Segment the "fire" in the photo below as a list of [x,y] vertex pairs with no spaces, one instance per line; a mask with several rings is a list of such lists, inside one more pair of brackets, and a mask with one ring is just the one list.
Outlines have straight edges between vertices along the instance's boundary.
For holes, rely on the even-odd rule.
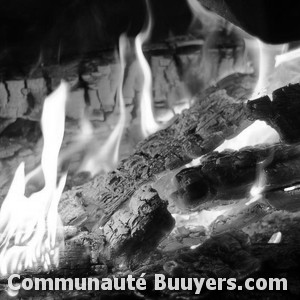
[[297,185],[285,188],[284,189],[285,192],[289,192],[300,188],[300,186],[298,183]]
[[68,90],[66,83],[61,83],[60,87],[45,100],[41,121],[44,140],[41,162],[41,166],[44,176],[45,184],[43,188],[29,197],[25,196],[26,179],[24,169],[24,163],[21,163],[17,169],[10,188],[0,210],[0,274],[5,275],[9,273],[19,272],[25,269],[40,266],[47,270],[52,264],[58,265],[60,242],[57,236],[58,226],[60,220],[57,212],[57,208],[66,180],[66,173],[62,176],[57,185],[57,179],[58,157],[64,134],[65,120],[65,105],[67,100]]
[[245,204],[248,205],[259,200],[262,196],[262,191],[263,193],[266,183],[266,176],[264,171],[265,161],[258,163],[258,176],[256,181],[252,187],[250,191],[250,200]]
[[[80,168],[81,171],[86,171],[90,172],[92,176],[96,175],[102,171],[106,173],[110,171],[115,168],[118,162],[119,158],[119,150],[124,128],[126,121],[126,117],[125,104],[123,94],[123,88],[124,72],[126,64],[125,65],[126,46],[128,41],[126,35],[121,35],[119,41],[120,62],[121,66],[121,78],[117,95],[118,100],[119,104],[119,108],[120,114],[118,122],[114,129],[109,136],[104,145],[99,148],[95,153],[89,153],[83,162]],[[84,127],[86,132],[87,131],[89,135],[91,130],[89,124],[90,123],[85,122],[86,123]],[[100,146],[96,144],[96,147]]]
[[281,232],[277,232],[273,234],[268,242],[269,243],[277,244],[281,242],[282,238],[282,234]]
[[256,39],[258,49],[259,65],[259,75],[257,83],[252,95],[251,99],[255,98],[266,92],[266,86],[268,78],[269,73],[272,68],[275,64],[271,62],[273,58],[269,55],[267,47],[264,43],[257,39],[257,41]]
[[141,112],[141,128],[143,136],[146,137],[155,132],[160,128],[159,124],[155,121],[152,105],[152,76],[150,67],[142,51],[142,47],[145,42],[149,37],[151,32],[152,25],[151,16],[149,19],[148,25],[145,31],[139,33],[135,39],[135,49],[138,61],[142,71],[144,79],[141,95],[141,102],[140,106]]
[[199,19],[203,25],[204,26],[205,26],[207,30],[211,31],[215,30],[215,29],[217,25],[221,20],[221,17],[220,17],[204,8],[199,1],[195,0],[187,0],[187,2],[191,10],[196,18],[200,18]]
[[270,77],[274,70],[276,66],[276,57],[286,51],[286,44],[278,45],[269,45],[264,43],[258,39],[255,39],[256,46],[253,46],[253,41],[247,41],[248,51],[251,52],[251,51],[256,53],[253,56],[258,58],[257,64],[259,65],[255,67],[258,69],[258,80],[256,86],[250,99],[253,99],[267,93],[268,91]]
[[277,67],[282,64],[290,61],[293,60],[300,58],[300,48],[294,50],[292,50],[288,52],[280,54],[275,57],[275,67]]
[[[250,99],[253,99],[267,93],[270,83],[270,76],[274,69],[276,64],[275,61],[276,55],[286,50],[286,44],[276,46],[264,44],[264,43],[257,39],[256,41],[258,46],[259,53],[259,75],[257,83]],[[242,146],[253,146],[256,144],[267,143],[271,144],[281,141],[278,133],[264,122],[260,121],[256,121],[235,138],[240,140],[239,144],[243,144],[243,141],[248,141]],[[271,157],[258,164],[258,176],[256,181],[250,191],[250,200],[245,204],[248,205],[261,199],[263,190],[264,190],[266,183],[266,175],[264,169],[268,163],[272,160],[272,155]],[[236,147],[234,139],[233,140],[225,142],[220,148],[228,147],[228,142],[231,147]]]
[[265,188],[267,180],[265,169],[268,165],[272,162],[274,154],[272,151],[269,156],[265,159],[257,164],[257,173],[258,173],[256,182],[255,182],[250,191],[250,196],[248,202],[245,204],[248,205],[261,199],[262,198],[262,194]]
[[224,141],[215,151],[221,152],[226,149],[239,150],[242,148],[249,146],[254,146],[260,144],[272,144],[280,141],[279,133],[278,135],[277,131],[268,125],[263,121],[256,121],[245,129],[238,135],[232,139]]

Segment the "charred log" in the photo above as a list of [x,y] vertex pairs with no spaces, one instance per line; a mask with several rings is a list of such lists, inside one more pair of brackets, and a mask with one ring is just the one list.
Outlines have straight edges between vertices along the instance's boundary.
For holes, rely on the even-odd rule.
[[247,108],[249,112],[249,117],[254,120],[262,120],[267,122],[271,126],[279,133],[282,140],[288,143],[294,143],[300,141],[300,122],[299,118],[300,106],[299,98],[300,92],[300,84],[292,84],[276,90],[272,94],[273,101],[267,96],[254,100],[249,101],[247,104]]
[[[264,196],[276,190],[282,190],[287,187],[295,185],[300,179],[300,145],[287,145],[279,144],[271,146],[264,145],[257,147],[251,147],[238,151],[224,151],[220,153],[216,152],[209,154],[203,158],[199,166],[184,169],[175,176],[175,183],[177,186],[177,190],[173,195],[174,200],[180,207],[194,209],[200,206],[203,207],[213,205],[214,200],[226,201],[234,199],[241,199],[249,197],[251,188],[259,178],[259,176],[265,177],[265,181]],[[300,210],[300,203],[292,200],[292,198],[287,195],[281,205],[273,203],[275,207],[290,210]],[[270,204],[272,201],[272,197],[270,197]]]
[[[89,183],[78,188],[75,193],[75,197],[69,194],[61,202],[60,212],[63,218],[68,212],[73,204],[81,210],[86,211],[79,203],[93,203],[93,208],[87,215],[87,220],[94,220],[94,232],[97,232],[98,228],[104,226],[107,230],[105,235],[109,237],[107,249],[114,252],[114,240],[127,240],[126,235],[130,236],[130,231],[124,233],[121,239],[119,235],[123,233],[114,230],[114,222],[118,221],[119,210],[131,204],[133,194],[143,192],[142,186],[153,181],[165,171],[174,169],[182,166],[193,159],[212,150],[222,143],[228,137],[237,134],[249,124],[243,109],[244,101],[252,91],[248,81],[253,82],[251,77],[243,75],[233,75],[221,81],[217,87],[207,90],[204,95],[198,97],[194,106],[177,117],[169,127],[154,134],[138,145],[134,154],[122,161],[116,170],[108,174],[104,180],[98,176]],[[83,227],[86,221],[82,220],[81,212],[72,218],[80,220],[78,225]],[[147,221],[142,227],[147,228]],[[130,219],[132,209],[127,218]],[[117,249],[123,248],[118,244]],[[130,256],[131,252],[126,254]]]

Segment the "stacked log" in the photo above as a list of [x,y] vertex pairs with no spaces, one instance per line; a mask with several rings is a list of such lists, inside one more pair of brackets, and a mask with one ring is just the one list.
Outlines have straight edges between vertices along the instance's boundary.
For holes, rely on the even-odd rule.
[[[132,215],[144,213],[136,210],[135,197],[141,198],[145,190],[151,190],[150,185],[166,172],[183,166],[194,158],[213,150],[227,138],[238,133],[251,123],[247,119],[244,109],[245,101],[250,94],[254,83],[254,79],[247,75],[234,75],[221,81],[216,87],[209,89],[203,94],[197,97],[195,105],[178,116],[169,127],[154,134],[139,144],[133,154],[121,162],[117,169],[106,176],[97,176],[90,182],[69,192],[63,196],[59,211],[66,226],[70,220],[70,211],[76,211],[71,207],[75,207],[78,213],[72,216],[72,221],[82,228],[87,222],[95,235],[100,234],[98,229],[103,227],[107,244],[102,252],[118,255],[122,255],[126,261],[136,260],[132,257],[140,255],[124,250],[124,245],[127,243],[140,245],[140,237],[136,238],[131,234],[139,222],[146,222],[141,226],[146,229],[149,224],[144,217],[136,219],[136,223],[127,222],[121,226],[127,230],[116,230],[122,221],[119,210],[126,212],[126,218],[130,221]],[[166,235],[172,228],[169,223],[164,226],[160,222],[160,230]],[[156,237],[152,235],[148,243],[156,247],[157,243]],[[144,209],[152,210],[150,203],[147,205],[143,204]],[[156,191],[152,191],[154,197],[158,197]],[[143,235],[148,236],[145,229]],[[85,213],[86,219],[81,217]]]

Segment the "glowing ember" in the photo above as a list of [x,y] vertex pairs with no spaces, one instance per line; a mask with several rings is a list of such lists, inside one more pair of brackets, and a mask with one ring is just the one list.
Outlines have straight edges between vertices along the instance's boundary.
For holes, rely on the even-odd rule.
[[65,107],[68,91],[67,85],[63,82],[58,89],[45,100],[42,116],[42,130],[44,139],[44,143],[41,161],[41,167],[44,175],[45,183],[43,189],[33,194],[29,197],[25,196],[25,185],[24,163],[21,163],[17,169],[9,191],[2,205],[0,213],[0,274],[5,275],[9,273],[19,272],[27,268],[38,267],[43,267],[46,271],[53,264],[58,264],[60,243],[57,238],[58,225],[60,220],[57,212],[57,208],[66,180],[66,173],[62,176],[57,185],[57,176],[58,156],[64,134],[65,118]]
[[152,76],[150,67],[144,55],[142,50],[142,46],[149,36],[152,28],[151,18],[150,17],[148,25],[145,31],[138,34],[135,40],[135,49],[138,61],[142,70],[144,80],[141,95],[141,107],[140,105],[141,113],[141,128],[143,136],[146,137],[155,132],[160,128],[159,124],[155,120],[152,105]]
[[[88,155],[89,156],[85,159],[80,168],[81,171],[88,171],[93,176],[101,172],[108,172],[115,168],[118,162],[119,158],[119,150],[123,132],[125,125],[126,120],[126,116],[125,105],[123,95],[123,84],[125,64],[125,59],[127,40],[128,42],[126,35],[121,35],[119,41],[120,62],[121,66],[121,80],[119,84],[118,94],[119,106],[120,114],[118,122],[103,146],[102,146],[93,153]],[[87,124],[85,127],[89,134],[90,129]]]
[[287,192],[295,190],[300,188],[300,184],[297,185],[285,188],[284,189],[285,192]]
[[280,232],[276,232],[278,233],[274,233],[268,242],[269,243],[277,244],[281,242],[282,238],[282,233]]
[[193,245],[189,248],[193,250],[195,249],[199,247],[199,245],[200,247],[202,243],[198,243],[200,244]]

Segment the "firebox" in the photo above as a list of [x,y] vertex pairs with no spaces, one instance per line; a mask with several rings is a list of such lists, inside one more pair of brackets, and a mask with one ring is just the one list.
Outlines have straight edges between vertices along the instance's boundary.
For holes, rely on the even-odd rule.
[[226,299],[298,299],[300,292],[300,144],[300,57],[299,4],[289,0],[277,5],[273,1],[203,0],[83,0],[25,1],[15,0],[0,4],[2,15],[0,26],[0,166],[0,299],[215,299],[220,296]]

